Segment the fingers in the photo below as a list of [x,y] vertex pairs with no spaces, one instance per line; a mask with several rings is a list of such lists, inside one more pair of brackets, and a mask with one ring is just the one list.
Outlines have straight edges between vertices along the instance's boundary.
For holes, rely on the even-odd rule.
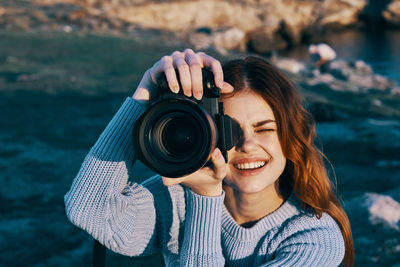
[[169,88],[174,92],[177,93],[179,92],[179,84],[176,75],[173,62],[173,58],[169,56],[165,56],[161,58],[159,66],[158,65],[153,73],[154,79],[152,80],[156,81],[156,76],[161,72],[164,72],[166,76]]
[[171,55],[175,66],[179,74],[179,77],[181,84],[183,92],[186,96],[191,97],[192,95],[192,88],[191,71],[189,66],[187,62],[186,63],[185,55],[180,52],[176,51]]
[[201,70],[203,66],[198,57],[194,52],[194,51],[190,49],[186,49],[184,52],[186,61],[189,65],[190,73],[192,82],[192,86],[193,96],[197,99],[201,99],[203,94],[202,76],[202,72]]
[[[216,85],[221,89],[221,93],[228,93],[233,91],[233,87],[223,81],[223,71],[220,62],[212,57],[202,52],[195,53],[192,49],[186,49],[182,52],[178,51],[173,52],[170,56],[163,56],[150,70],[150,72],[153,83],[156,83],[157,76],[162,72],[165,72],[169,88],[175,93],[179,92],[179,84],[180,83],[184,95],[191,97],[192,95],[197,99],[201,99],[203,94],[202,75],[201,69],[204,67],[208,67],[212,69]],[[176,72],[179,74],[179,83]]]
[[223,76],[223,72],[222,67],[219,61],[212,57],[202,52],[199,52],[198,55],[204,66],[207,67],[211,68],[214,75],[215,82],[216,86],[222,89],[224,87]]
[[234,89],[233,86],[226,82],[224,82],[223,72],[222,67],[219,61],[212,57],[202,52],[198,52],[198,56],[203,64],[205,66],[211,68],[214,75],[215,83],[221,90],[221,93],[228,93],[233,92]]

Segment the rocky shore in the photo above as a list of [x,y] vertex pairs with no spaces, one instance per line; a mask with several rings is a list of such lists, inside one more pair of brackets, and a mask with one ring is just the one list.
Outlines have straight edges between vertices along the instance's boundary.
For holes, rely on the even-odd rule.
[[183,41],[187,41],[199,49],[204,49],[212,46],[220,51],[233,50],[255,52],[261,54],[284,49],[306,42],[319,41],[325,34],[351,28],[367,30],[400,27],[400,0],[386,0],[382,1],[362,0],[320,0],[302,1],[288,0],[284,1],[274,0],[268,0],[256,1],[252,0],[232,1],[224,0],[190,1],[171,0],[159,1],[127,0],[109,0],[105,1],[89,0],[52,0],[16,1],[2,0],[0,4],[0,26],[5,29],[42,31],[47,30],[53,30],[69,32],[101,32],[134,35],[144,31],[163,31]]
[[[317,122],[318,145],[327,156],[334,168],[330,175],[352,224],[357,266],[400,266],[400,89],[398,84],[384,76],[376,74],[367,61],[338,59],[332,62],[327,72],[321,73],[308,63],[278,56],[270,52],[316,38],[317,34],[352,27],[362,29],[374,22],[384,27],[399,27],[399,1],[382,1],[381,9],[371,10],[366,0],[298,1],[202,1],[201,9],[209,18],[196,17],[192,1],[153,1],[131,0],[98,1],[93,0],[40,0],[34,1],[0,1],[0,87],[0,180],[0,217],[0,265],[13,266],[89,266],[93,240],[88,235],[70,224],[65,217],[62,197],[68,189],[85,155],[123,100],[128,96],[146,68],[162,55],[175,49],[196,45],[222,60],[259,52],[276,65],[291,78],[303,95],[305,104]],[[133,259],[117,255],[107,251],[107,266],[162,266],[162,259],[159,255],[142,259]],[[135,165],[138,182],[152,173],[140,163]],[[170,25],[177,20],[186,27],[177,31]],[[240,15],[238,21],[231,20],[230,11]]]

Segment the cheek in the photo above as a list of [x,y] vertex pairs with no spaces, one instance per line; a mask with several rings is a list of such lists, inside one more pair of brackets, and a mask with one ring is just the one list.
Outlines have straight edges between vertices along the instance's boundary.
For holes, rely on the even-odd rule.
[[258,137],[258,142],[260,146],[264,148],[267,152],[273,154],[270,156],[277,156],[281,153],[283,157],[283,153],[278,136],[275,134],[271,135],[267,135]]

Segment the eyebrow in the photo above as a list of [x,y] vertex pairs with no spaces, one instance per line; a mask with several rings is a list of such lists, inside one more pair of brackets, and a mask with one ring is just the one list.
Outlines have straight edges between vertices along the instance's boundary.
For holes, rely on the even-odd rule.
[[258,122],[252,125],[255,127],[258,127],[263,125],[266,124],[273,122],[277,122],[274,120],[269,119],[265,120]]

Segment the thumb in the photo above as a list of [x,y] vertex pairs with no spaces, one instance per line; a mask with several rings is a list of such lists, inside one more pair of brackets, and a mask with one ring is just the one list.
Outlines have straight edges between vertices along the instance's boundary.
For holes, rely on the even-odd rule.
[[234,89],[232,85],[226,82],[223,82],[223,87],[221,89],[221,93],[229,93],[233,92]]
[[227,173],[227,169],[226,165],[225,160],[220,150],[221,149],[216,148],[213,153],[211,159],[211,160],[213,164],[213,170],[217,179],[224,179]]

